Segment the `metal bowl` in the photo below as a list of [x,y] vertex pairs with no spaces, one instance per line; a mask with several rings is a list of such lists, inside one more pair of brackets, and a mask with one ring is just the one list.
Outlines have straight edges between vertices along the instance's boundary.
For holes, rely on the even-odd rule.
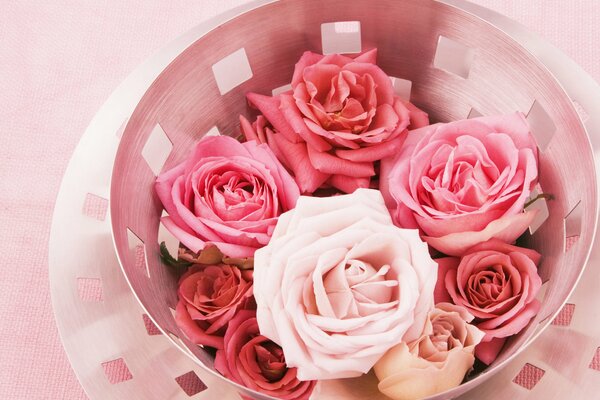
[[[394,79],[394,86],[399,94],[428,112],[434,121],[450,121],[469,117],[522,111],[526,114],[540,148],[540,180],[538,192],[552,193],[554,201],[538,201],[532,206],[541,210],[531,227],[528,244],[544,255],[539,271],[544,283],[541,298],[543,308],[525,330],[509,340],[498,358],[485,372],[456,388],[430,398],[446,399],[458,396],[489,378],[526,346],[551,322],[577,283],[589,254],[595,233],[598,205],[594,159],[588,136],[573,103],[550,72],[531,54],[509,36],[480,18],[450,4],[433,0],[353,0],[262,1],[255,2],[255,7],[214,28],[186,49],[160,74],[141,99],[122,134],[112,173],[110,208],[115,247],[124,273],[136,297],[158,327],[172,339],[173,343],[203,367],[215,374],[212,355],[188,341],[175,324],[173,316],[177,297],[177,276],[161,263],[158,243],[166,239],[172,250],[178,245],[160,223],[162,207],[153,190],[153,183],[159,173],[181,162],[195,143],[206,134],[238,135],[238,114],[249,115],[244,95],[250,91],[268,94],[290,83],[294,64],[304,51],[353,53],[378,47],[378,64]],[[325,398],[328,385],[354,385],[359,389],[348,392],[348,398],[366,398],[356,381],[328,382],[316,391],[315,398]],[[258,399],[271,398],[244,388],[223,378],[246,395]]]

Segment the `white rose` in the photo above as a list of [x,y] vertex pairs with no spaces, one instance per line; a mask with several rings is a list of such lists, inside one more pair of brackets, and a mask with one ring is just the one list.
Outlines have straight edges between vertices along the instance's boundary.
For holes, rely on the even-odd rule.
[[261,333],[282,347],[289,367],[297,367],[299,379],[304,380],[356,377],[369,371],[385,352],[402,341],[412,341],[419,337],[429,312],[433,307],[433,291],[437,277],[437,265],[430,257],[427,246],[419,237],[418,231],[401,229],[393,225],[380,192],[375,190],[359,189],[352,194],[327,198],[301,197],[295,209],[281,215],[269,244],[255,253],[254,291],[258,307],[257,316]]

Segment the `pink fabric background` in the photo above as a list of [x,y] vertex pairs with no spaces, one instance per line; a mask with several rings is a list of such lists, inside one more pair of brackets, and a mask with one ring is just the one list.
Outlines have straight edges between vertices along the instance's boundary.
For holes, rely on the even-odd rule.
[[[0,253],[0,399],[86,399],[73,373],[60,343],[50,303],[48,280],[48,241],[54,201],[69,158],[90,120],[116,86],[142,61],[200,21],[245,0],[181,0],[154,2],[138,0],[2,0],[0,16],[0,205],[2,247]],[[543,35],[573,58],[600,82],[600,3],[596,0],[475,0],[480,4],[504,13]]]

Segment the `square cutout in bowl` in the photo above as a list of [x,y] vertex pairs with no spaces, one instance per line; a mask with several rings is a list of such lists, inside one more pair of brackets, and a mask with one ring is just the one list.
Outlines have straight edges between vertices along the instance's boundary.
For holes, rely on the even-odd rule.
[[443,70],[463,78],[468,78],[475,56],[475,50],[461,43],[440,35],[439,37],[433,64],[435,68]]
[[544,108],[538,101],[534,101],[527,115],[527,120],[530,126],[531,132],[533,135],[540,150],[544,151],[549,145],[556,132],[556,127],[553,121]]
[[410,99],[412,87],[412,81],[400,78],[394,77],[390,77],[395,94],[405,101],[409,101]]
[[163,129],[160,124],[156,124],[153,130],[147,140],[142,150],[142,156],[156,177],[159,175],[163,167],[173,148],[173,144]]
[[359,53],[362,51],[361,36],[361,26],[359,21],[342,21],[338,22],[325,23],[321,25],[321,29],[322,51],[324,55],[338,53],[346,54]]
[[214,77],[221,95],[225,94],[246,81],[252,78],[253,74],[247,55],[244,48],[240,48],[234,52],[212,65],[212,69]]

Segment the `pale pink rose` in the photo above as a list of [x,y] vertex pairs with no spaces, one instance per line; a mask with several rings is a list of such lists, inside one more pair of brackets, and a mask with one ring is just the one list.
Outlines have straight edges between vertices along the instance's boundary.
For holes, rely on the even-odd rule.
[[223,337],[229,322],[240,308],[253,304],[252,299],[252,270],[241,270],[233,266],[224,264],[215,265],[197,265],[190,267],[180,279],[178,293],[179,299],[176,309],[175,320],[178,326],[194,344],[218,348],[223,348]]
[[214,364],[216,370],[227,378],[248,388],[264,394],[285,400],[307,400],[315,387],[316,381],[300,381],[296,375],[296,368],[288,368],[282,348],[259,333],[259,328],[254,311],[246,310],[240,310],[230,322],[224,338],[224,347],[217,351]]
[[484,334],[474,326],[469,324],[474,318],[466,309],[449,303],[439,303],[431,313],[420,338],[410,343],[403,342],[388,351],[374,366],[374,371],[380,381],[378,387],[382,393],[394,400],[417,400],[440,393],[460,385],[466,375],[472,368],[475,360],[474,353],[475,347],[482,339]]
[[247,139],[269,144],[281,160],[293,173],[302,192],[310,194],[326,183],[348,194],[358,188],[369,187],[370,179],[377,174],[373,163],[397,152],[403,141],[408,128],[417,128],[428,124],[427,114],[395,95],[390,78],[376,65],[376,48],[353,58],[335,54],[325,56],[306,51],[296,65],[291,84],[292,90],[273,97],[250,93],[247,99],[260,110],[273,128],[261,135],[262,123],[258,120],[254,127],[242,116],[242,129]]
[[535,298],[543,284],[536,268],[542,256],[534,250],[510,245],[494,239],[469,248],[462,258],[449,257],[437,259],[439,267],[435,296],[437,301],[450,301],[457,305],[467,308],[475,317],[474,324],[486,334],[481,345],[476,348],[477,358],[489,365],[497,356],[506,338],[520,332],[538,312],[540,308],[540,302]]
[[403,340],[415,340],[421,332],[429,311],[433,306],[433,292],[437,275],[436,263],[430,257],[427,245],[419,239],[418,231],[394,227],[379,190],[359,189],[352,194],[323,198],[301,196],[295,209],[281,216],[270,243],[255,253],[255,296],[257,303],[257,317],[262,334],[282,346],[288,366],[297,367],[299,379],[304,380],[356,377],[368,372],[377,360],[391,347]]
[[460,255],[469,247],[493,237],[509,243],[513,242],[529,227],[535,212],[523,212],[524,205],[537,181],[538,173],[537,148],[524,115],[520,112],[510,115],[478,118],[430,126],[410,132],[398,156],[384,160],[381,164],[381,190],[397,225],[408,228],[420,228],[424,234],[424,238],[433,248],[450,255]]
[[228,136],[203,137],[186,160],[174,168],[160,175],[156,180],[155,189],[168,215],[161,219],[166,228],[188,248],[194,252],[200,251],[208,244],[214,244],[226,255],[232,257],[251,257],[256,249],[267,244],[280,214],[294,207],[300,191],[294,180],[280,163],[268,146],[253,142],[241,143]]

